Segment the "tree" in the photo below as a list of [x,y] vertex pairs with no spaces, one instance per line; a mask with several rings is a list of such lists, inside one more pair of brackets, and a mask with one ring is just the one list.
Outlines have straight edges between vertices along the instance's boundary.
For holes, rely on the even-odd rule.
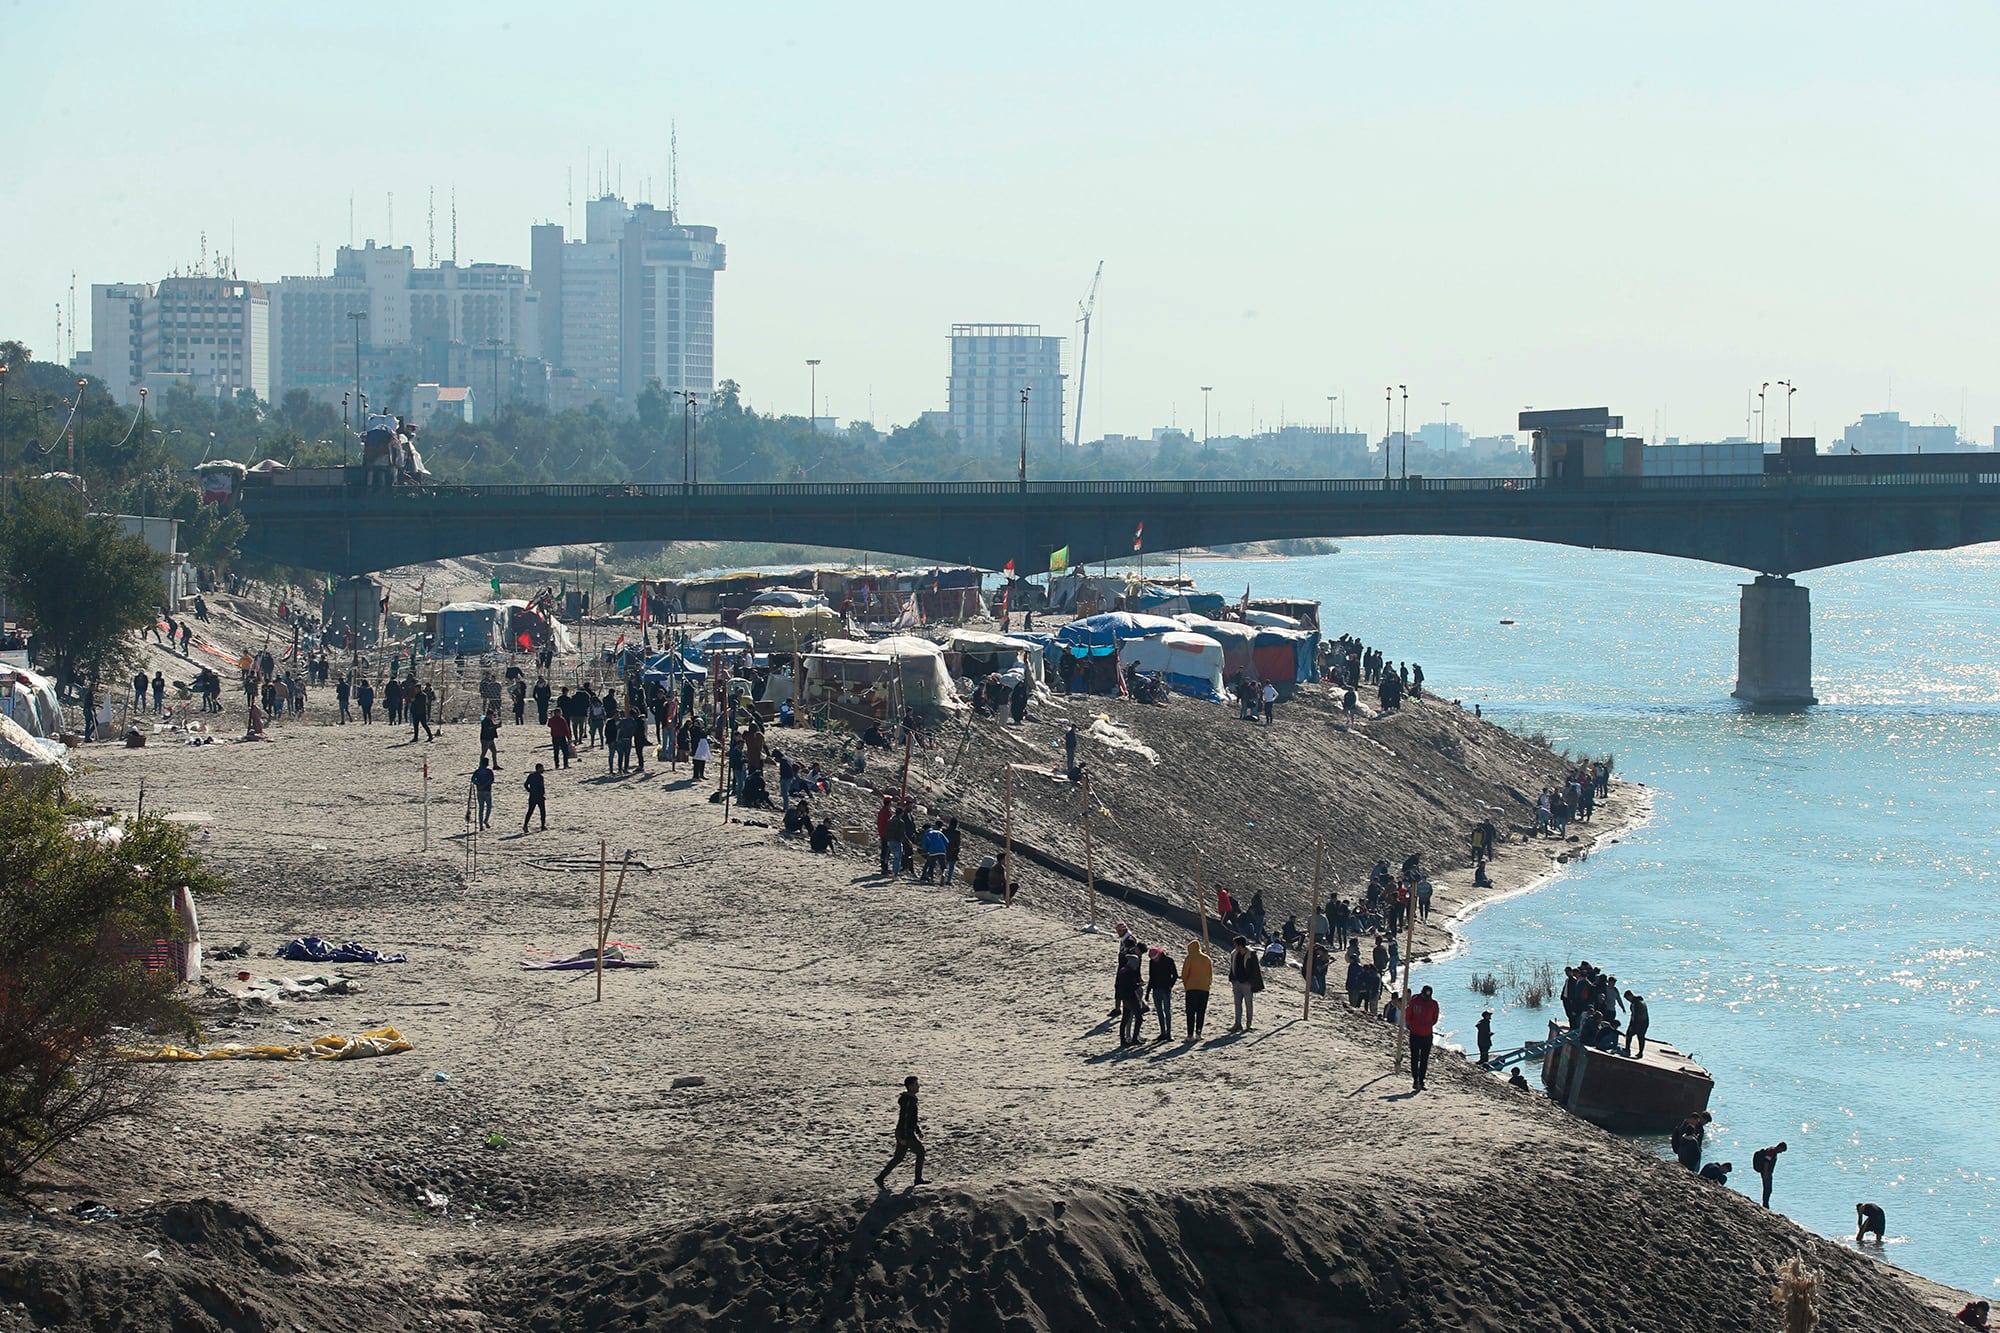
[[102,680],[126,660],[133,634],[152,621],[161,600],[164,559],[136,537],[125,537],[109,518],[85,515],[68,489],[52,484],[21,487],[0,544],[6,587],[24,621],[38,639],[38,660],[53,664],[54,673],[64,687],[76,679]]
[[8,373],[17,376],[32,363],[32,351],[26,344],[16,339],[0,341],[0,366],[4,366]]
[[192,1013],[176,994],[177,975],[145,968],[105,947],[109,942],[172,939],[182,934],[171,898],[183,885],[196,895],[220,890],[222,883],[193,856],[184,828],[152,817],[126,822],[115,839],[89,831],[91,811],[67,790],[63,776],[53,772],[15,780],[0,806],[0,1183],[9,1184],[93,1125],[142,1112],[158,1098],[162,1072],[118,1056],[117,1047],[138,1032],[187,1040],[197,1032]]

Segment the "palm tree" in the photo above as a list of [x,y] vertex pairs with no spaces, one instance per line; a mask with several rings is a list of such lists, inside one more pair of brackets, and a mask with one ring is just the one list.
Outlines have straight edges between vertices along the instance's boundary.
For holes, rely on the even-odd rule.
[[0,365],[4,366],[9,374],[17,375],[26,370],[33,358],[31,350],[23,341],[9,339],[0,342]]

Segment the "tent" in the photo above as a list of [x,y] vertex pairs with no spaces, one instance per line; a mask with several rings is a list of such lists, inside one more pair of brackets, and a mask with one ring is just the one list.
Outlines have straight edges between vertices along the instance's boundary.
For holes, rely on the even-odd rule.
[[[0,715],[8,718],[30,737],[57,743],[65,728],[61,705],[52,679],[25,668],[0,663]],[[59,745],[52,757],[60,757]]]
[[896,683],[902,707],[927,720],[935,720],[944,713],[965,709],[945,664],[944,649],[936,642],[904,634],[871,641],[831,639],[821,643],[820,652],[806,658],[806,703],[813,703],[814,658],[879,658],[891,665],[881,673]]
[[1192,613],[1177,617],[1188,630],[1215,639],[1223,647],[1225,679],[1231,679],[1253,669],[1253,652],[1257,636],[1256,629],[1237,622],[1216,621]]
[[1246,623],[1263,626],[1295,630],[1301,629],[1301,622],[1294,617],[1267,610],[1253,609],[1245,610],[1242,614]]
[[1184,631],[1185,627],[1178,621],[1166,617],[1124,612],[1112,612],[1072,621],[1054,632],[1053,647],[1068,649],[1074,656],[1110,656],[1116,653],[1120,644],[1127,639]]
[[1320,636],[1314,631],[1258,627],[1253,652],[1253,667],[1258,679],[1278,684],[1309,682],[1317,678],[1317,655]]
[[707,654],[711,652],[728,652],[751,653],[755,647],[747,635],[729,628],[718,626],[688,637],[684,645],[683,656],[699,669],[706,670]]
[[[846,628],[839,615],[815,599],[811,605],[770,604],[754,605],[739,616],[736,626],[759,651],[770,653],[790,653],[804,650],[819,640],[844,633]],[[758,602],[781,591],[798,597],[784,589],[759,596]]]
[[553,616],[546,615],[525,599],[510,599],[497,603],[506,611],[505,648],[511,652],[532,652],[546,646],[559,653],[574,651],[574,645],[565,627]]
[[64,765],[64,749],[58,742],[37,737],[5,715],[0,715],[0,774],[11,778],[20,774],[33,774],[52,766]]
[[977,680],[988,674],[999,674],[1011,684],[1017,671],[1025,672],[1032,685],[1039,685],[1043,679],[1045,662],[1042,642],[1018,637],[965,629],[959,629],[948,635],[945,642],[947,664],[953,667],[956,675]]
[[506,621],[506,609],[499,604],[488,602],[459,602],[445,605],[437,611],[437,631],[434,652],[443,655],[465,654],[477,655],[498,651]]
[[1219,641],[1205,635],[1184,631],[1175,631],[1152,636],[1126,639],[1118,648],[1118,658],[1121,669],[1135,667],[1141,671],[1163,675],[1171,688],[1194,697],[1219,700],[1223,697],[1223,650]]

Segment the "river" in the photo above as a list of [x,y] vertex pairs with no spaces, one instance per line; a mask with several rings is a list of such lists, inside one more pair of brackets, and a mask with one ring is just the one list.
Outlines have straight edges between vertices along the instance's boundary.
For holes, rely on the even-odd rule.
[[1820,1234],[1852,1241],[1857,1201],[1879,1202],[1888,1214],[1889,1258],[1912,1271],[1986,1295],[2000,1294],[2000,1116],[1989,1102],[2000,1087],[2000,922],[2000,600],[2000,546],[1897,557],[1798,576],[1812,592],[1817,708],[1794,714],[1754,714],[1733,703],[1739,572],[1695,562],[1486,539],[1345,539],[1338,555],[1270,561],[1187,561],[1186,571],[1211,591],[1320,598],[1327,633],[1351,632],[1426,671],[1427,692],[1480,705],[1490,719],[1580,753],[1615,755],[1618,774],[1655,788],[1654,821],[1537,892],[1490,905],[1463,925],[1464,951],[1420,972],[1442,999],[1446,1040],[1468,1043],[1480,1008],[1495,1009],[1496,1049],[1545,1034],[1547,1010],[1527,1011],[1506,989],[1489,1002],[1468,988],[1472,975],[1589,959],[1649,999],[1653,1034],[1694,1055],[1716,1078],[1708,1159],[1735,1163],[1729,1187],[1754,1193],[1751,1152],[1784,1139],[1773,1205]]

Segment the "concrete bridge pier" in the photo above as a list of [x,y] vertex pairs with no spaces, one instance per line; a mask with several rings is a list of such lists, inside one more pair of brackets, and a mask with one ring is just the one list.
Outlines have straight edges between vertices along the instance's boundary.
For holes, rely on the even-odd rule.
[[1810,591],[1788,577],[1761,575],[1752,583],[1741,585],[1738,680],[1732,697],[1757,707],[1802,708],[1817,703],[1811,684]]

